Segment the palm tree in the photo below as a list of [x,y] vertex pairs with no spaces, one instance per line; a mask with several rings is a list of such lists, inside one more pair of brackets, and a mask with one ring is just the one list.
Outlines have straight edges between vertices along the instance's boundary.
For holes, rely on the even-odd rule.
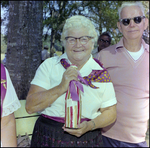
[[37,69],[41,62],[42,39],[42,34],[43,26],[42,28],[43,14],[43,2],[41,1],[9,1],[9,17],[8,30],[7,51],[7,55],[6,66],[10,74],[10,76],[16,91],[20,101],[26,99],[27,94],[30,86],[30,83],[33,78],[35,74],[36,69]]

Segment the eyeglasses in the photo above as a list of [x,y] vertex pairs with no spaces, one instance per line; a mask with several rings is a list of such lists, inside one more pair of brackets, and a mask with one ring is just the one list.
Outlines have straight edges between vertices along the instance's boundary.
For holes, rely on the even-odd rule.
[[105,43],[106,44],[110,44],[110,41],[101,39],[98,41]]
[[137,24],[141,23],[142,19],[146,18],[144,17],[146,16],[136,16],[138,17],[131,18],[119,19],[120,23],[121,21],[124,26],[128,26],[130,24],[130,20],[135,20],[133,21]]
[[87,44],[87,42],[91,39],[95,37],[87,36],[82,36],[78,38],[75,37],[69,36],[67,37],[65,37],[65,38],[69,44],[73,45],[76,44],[77,40],[78,39],[79,39],[80,43],[83,45]]

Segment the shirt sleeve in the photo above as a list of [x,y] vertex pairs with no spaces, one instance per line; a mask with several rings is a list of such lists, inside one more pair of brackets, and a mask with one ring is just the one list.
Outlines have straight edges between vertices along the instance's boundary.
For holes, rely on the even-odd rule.
[[5,97],[3,103],[3,108],[2,117],[6,116],[12,113],[17,110],[17,109],[21,107],[21,106],[20,102],[18,98],[15,90],[11,80],[7,69],[5,67],[6,74],[7,84],[7,88]]
[[38,68],[36,71],[35,75],[32,81],[31,80],[31,84],[33,84],[41,87],[45,89],[51,88],[50,87],[50,79],[49,74],[51,70],[51,68],[50,63],[47,62],[51,59],[46,59]]
[[117,102],[114,89],[113,85],[110,81],[109,83],[107,83],[102,97],[103,102],[102,100],[101,108],[105,108],[113,105],[117,103]]

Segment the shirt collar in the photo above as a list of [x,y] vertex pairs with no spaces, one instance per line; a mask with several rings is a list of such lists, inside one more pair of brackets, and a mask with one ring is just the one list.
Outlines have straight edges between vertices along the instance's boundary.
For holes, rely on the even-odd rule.
[[66,52],[60,56],[58,57],[60,58],[58,58],[56,63],[59,63],[61,59],[66,59],[68,63],[69,61],[70,65],[72,63],[70,62],[66,53]]
[[89,75],[92,71],[93,70],[103,70],[103,68],[93,59],[92,54],[89,59],[85,64],[80,70],[81,76],[83,77]]
[[[123,36],[120,41],[116,44],[116,50],[120,48],[123,48],[124,47],[123,42]],[[142,38],[142,44],[145,50],[149,52],[149,44],[148,46]]]
[[[93,70],[103,70],[103,69],[93,58],[91,54],[89,59],[85,64],[80,70],[81,76],[85,76],[89,75],[92,71]],[[70,62],[66,53],[66,52],[60,56],[57,60],[57,63],[59,63],[62,58],[63,60],[63,58],[68,60],[68,61],[71,65],[71,62]]]
[[116,50],[120,48],[123,48],[124,47],[123,42],[123,36],[120,41],[116,44]]

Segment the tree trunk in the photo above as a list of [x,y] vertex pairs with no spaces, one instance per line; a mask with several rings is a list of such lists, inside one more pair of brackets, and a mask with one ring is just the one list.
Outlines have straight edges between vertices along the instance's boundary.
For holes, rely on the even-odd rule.
[[52,29],[50,43],[51,41],[50,50],[50,57],[53,57],[55,52],[55,47],[54,49],[55,41],[55,33],[54,29]]
[[28,92],[29,91],[30,83],[33,78],[35,74],[36,69],[37,69],[41,62],[42,40],[42,34],[43,8],[42,1],[10,1],[9,4],[9,18],[8,33],[7,54],[7,59],[6,66],[9,72],[12,82],[14,86],[19,99],[20,100],[25,100]]

